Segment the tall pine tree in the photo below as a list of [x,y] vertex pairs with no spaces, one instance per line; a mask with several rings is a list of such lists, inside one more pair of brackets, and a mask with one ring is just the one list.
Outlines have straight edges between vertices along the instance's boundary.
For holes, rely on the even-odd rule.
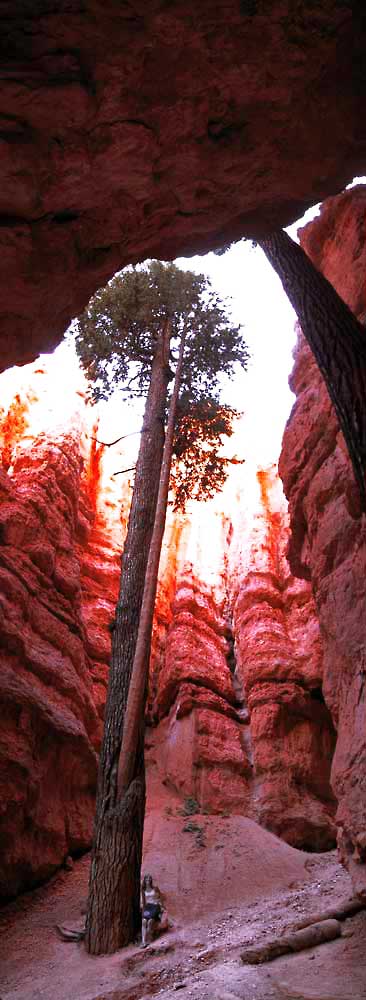
[[121,579],[112,640],[112,654],[99,773],[96,814],[86,930],[86,949],[95,955],[113,951],[132,940],[140,924],[139,891],[145,797],[142,718],[136,742],[133,771],[127,783],[118,781],[125,712],[136,646],[147,566],[158,496],[170,386],[182,336],[185,342],[180,382],[180,398],[174,423],[176,505],[182,506],[190,496],[209,497],[225,480],[227,460],[218,451],[223,434],[230,433],[234,410],[219,403],[220,375],[232,376],[237,363],[246,367],[248,353],[239,327],[232,324],[225,307],[204,276],[182,271],[175,266],[154,262],[147,268],[131,268],[95,295],[78,323],[76,346],[96,399],[108,397],[118,386],[128,395],[147,395],[127,534],[123,552]]

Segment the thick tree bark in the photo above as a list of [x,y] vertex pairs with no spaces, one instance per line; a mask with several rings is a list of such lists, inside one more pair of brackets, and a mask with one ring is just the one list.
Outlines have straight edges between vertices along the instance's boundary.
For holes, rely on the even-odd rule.
[[366,335],[365,330],[325,277],[318,271],[300,246],[293,242],[284,231],[280,231],[267,238],[260,240],[259,244],[279,276],[288,297],[295,310],[306,338],[325,381],[328,392],[337,414],[340,426],[344,436],[360,492],[362,508],[366,510],[365,472],[366,468]]
[[134,939],[140,924],[139,899],[139,880],[145,800],[145,786],[143,744],[143,730],[139,732],[138,749],[134,780],[125,797],[119,798],[117,792],[117,772],[123,733],[123,724],[136,644],[148,556],[155,515],[164,443],[164,421],[169,373],[170,324],[167,320],[157,345],[152,367],[150,385],[146,404],[127,534],[123,553],[120,589],[112,640],[112,652],[99,771],[93,850],[90,874],[85,946],[91,954],[111,953]]
[[125,794],[138,771],[139,751],[139,742],[138,735],[143,724],[146,700],[152,629],[161,551],[165,527],[173,449],[174,432],[185,346],[185,332],[183,332],[181,342],[168,418],[154,526],[150,546],[136,648],[125,716],[124,730],[118,770],[118,795]]

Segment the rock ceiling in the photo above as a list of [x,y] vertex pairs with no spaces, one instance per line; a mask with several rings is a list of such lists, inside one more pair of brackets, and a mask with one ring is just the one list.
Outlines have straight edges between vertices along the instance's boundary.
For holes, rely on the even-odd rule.
[[348,0],[305,2],[296,0],[150,0],[42,0],[5,2],[1,32],[3,46],[1,104],[2,176],[0,190],[2,220],[1,368],[15,361],[22,363],[57,344],[71,317],[81,310],[92,292],[123,265],[149,257],[168,258],[212,248],[244,235],[257,236],[293,221],[309,205],[340,189],[353,175],[363,171],[366,157],[365,99],[366,77],[363,57],[366,27],[360,4]]

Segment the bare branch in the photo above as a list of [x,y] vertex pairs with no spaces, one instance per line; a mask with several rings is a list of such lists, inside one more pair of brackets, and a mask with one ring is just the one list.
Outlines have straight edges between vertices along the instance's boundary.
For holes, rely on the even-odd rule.
[[135,471],[136,467],[137,466],[133,466],[122,470],[117,471],[111,475],[115,476],[126,473],[130,471]]
[[104,442],[100,440],[95,437],[91,437],[91,440],[105,447],[111,447],[115,445],[121,441],[131,436],[134,436],[140,434],[145,433],[151,428],[145,428],[123,435],[111,442]]
[[126,384],[126,388],[130,388],[132,382],[139,378],[141,378],[141,371],[139,370],[135,375],[131,376],[127,383]]

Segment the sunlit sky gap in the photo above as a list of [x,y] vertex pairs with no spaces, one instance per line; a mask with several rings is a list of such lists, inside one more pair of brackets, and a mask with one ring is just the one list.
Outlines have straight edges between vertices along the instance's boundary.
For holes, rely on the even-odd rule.
[[[233,321],[243,325],[243,333],[251,355],[247,373],[239,369],[235,379],[223,387],[223,400],[245,413],[244,432],[241,436],[243,456],[262,466],[278,459],[284,427],[294,401],[288,386],[288,377],[292,367],[292,352],[295,342],[295,315],[288,301],[281,284],[262,251],[249,242],[241,241],[222,256],[212,254],[176,259],[177,266],[206,274],[210,279],[214,288],[223,299],[230,298]],[[78,377],[73,346],[69,339],[59,346],[52,357],[42,356],[54,385],[52,413],[49,417],[51,424],[60,423],[70,408],[64,395],[72,395],[78,385]],[[121,428],[121,433],[138,430],[144,403],[122,404],[118,390],[111,400],[101,406],[101,433],[105,440],[111,440],[110,428]],[[304,217],[287,229],[293,239],[297,239],[297,230],[318,214],[319,204],[305,212]],[[14,369],[14,392],[18,391],[22,381],[27,382],[26,369]],[[133,437],[128,450],[136,454],[139,438]],[[359,183],[366,183],[366,177],[356,177],[347,187],[352,187]],[[7,395],[11,390],[11,377],[7,382]]]

